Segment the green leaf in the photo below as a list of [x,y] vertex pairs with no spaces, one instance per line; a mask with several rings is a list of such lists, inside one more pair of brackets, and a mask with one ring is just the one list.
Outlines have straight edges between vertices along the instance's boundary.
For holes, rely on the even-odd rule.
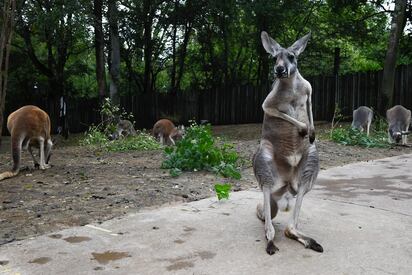
[[230,192],[231,188],[231,184],[215,184],[214,186],[218,200],[224,199],[228,199],[229,197]]

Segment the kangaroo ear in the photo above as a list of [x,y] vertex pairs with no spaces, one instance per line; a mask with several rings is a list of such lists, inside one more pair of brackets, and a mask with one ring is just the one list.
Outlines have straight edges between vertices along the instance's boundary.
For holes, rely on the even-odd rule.
[[289,49],[294,52],[296,56],[299,56],[304,50],[307,44],[307,43],[311,36],[311,32],[310,32],[295,42]]
[[266,52],[272,55],[272,56],[276,56],[277,52],[281,49],[281,46],[264,31],[262,31],[261,34],[261,39],[264,49],[265,47]]

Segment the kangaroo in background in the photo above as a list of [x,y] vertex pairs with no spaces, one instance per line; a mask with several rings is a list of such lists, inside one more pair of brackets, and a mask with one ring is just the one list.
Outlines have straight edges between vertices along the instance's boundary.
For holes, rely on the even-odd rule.
[[355,129],[357,129],[361,131],[365,131],[366,129],[367,135],[368,137],[370,132],[370,127],[373,117],[373,111],[369,108],[365,106],[361,106],[354,110],[353,113],[353,119],[351,127]]
[[407,145],[407,136],[411,122],[411,111],[400,105],[397,105],[387,110],[386,115],[387,120],[388,124],[388,141],[391,143],[399,143],[402,139],[402,145]]
[[116,126],[116,131],[109,136],[109,139],[112,140],[118,139],[121,137],[133,136],[136,135],[136,131],[135,130],[132,122],[128,120],[119,120]]
[[167,119],[161,119],[155,123],[153,127],[153,136],[157,139],[164,145],[175,145],[175,142],[183,137],[184,133],[184,126],[182,126],[176,127],[173,123],[173,122]]
[[[29,105],[22,107],[9,115],[7,121],[7,127],[11,135],[11,150],[13,161],[13,167],[11,171],[0,173],[0,180],[16,176],[19,172],[20,168],[21,154],[22,148],[28,149],[33,159],[35,168],[39,168],[44,170],[50,167],[49,162],[51,156],[51,152],[53,144],[50,134],[51,126],[50,119],[47,113],[35,106]],[[39,163],[33,154],[32,147],[36,147],[39,148],[39,154],[40,158]]]
[[314,240],[298,230],[298,219],[304,195],[311,189],[317,177],[319,169],[319,160],[315,142],[315,136],[311,102],[312,89],[310,83],[301,76],[297,68],[297,58],[304,50],[310,37],[310,33],[296,41],[291,47],[284,49],[264,31],[261,34],[262,43],[266,51],[274,57],[276,61],[274,68],[277,79],[275,81],[271,91],[263,103],[264,116],[262,128],[262,138],[258,149],[253,158],[254,173],[263,193],[263,204],[257,204],[257,217],[265,222],[265,231],[268,242],[266,249],[267,253],[271,255],[279,250],[274,244],[275,230],[272,223],[279,209],[284,210],[292,209],[292,216],[284,234],[289,238],[296,240],[305,246],[319,252],[323,252],[323,247]]

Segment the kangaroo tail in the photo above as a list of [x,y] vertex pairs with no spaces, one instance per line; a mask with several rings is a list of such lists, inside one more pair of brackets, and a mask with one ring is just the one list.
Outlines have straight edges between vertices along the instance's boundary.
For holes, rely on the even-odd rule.
[[11,148],[13,161],[13,166],[12,171],[10,171],[4,172],[0,174],[0,181],[4,179],[10,178],[16,176],[19,172],[20,168],[20,164],[22,145],[22,141],[20,137],[12,136],[11,144]]

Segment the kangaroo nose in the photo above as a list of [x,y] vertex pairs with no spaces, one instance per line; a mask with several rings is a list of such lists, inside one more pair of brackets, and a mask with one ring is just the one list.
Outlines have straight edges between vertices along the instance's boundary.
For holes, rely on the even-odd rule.
[[276,68],[276,73],[280,74],[285,72],[285,67],[283,66],[279,66],[277,67]]

